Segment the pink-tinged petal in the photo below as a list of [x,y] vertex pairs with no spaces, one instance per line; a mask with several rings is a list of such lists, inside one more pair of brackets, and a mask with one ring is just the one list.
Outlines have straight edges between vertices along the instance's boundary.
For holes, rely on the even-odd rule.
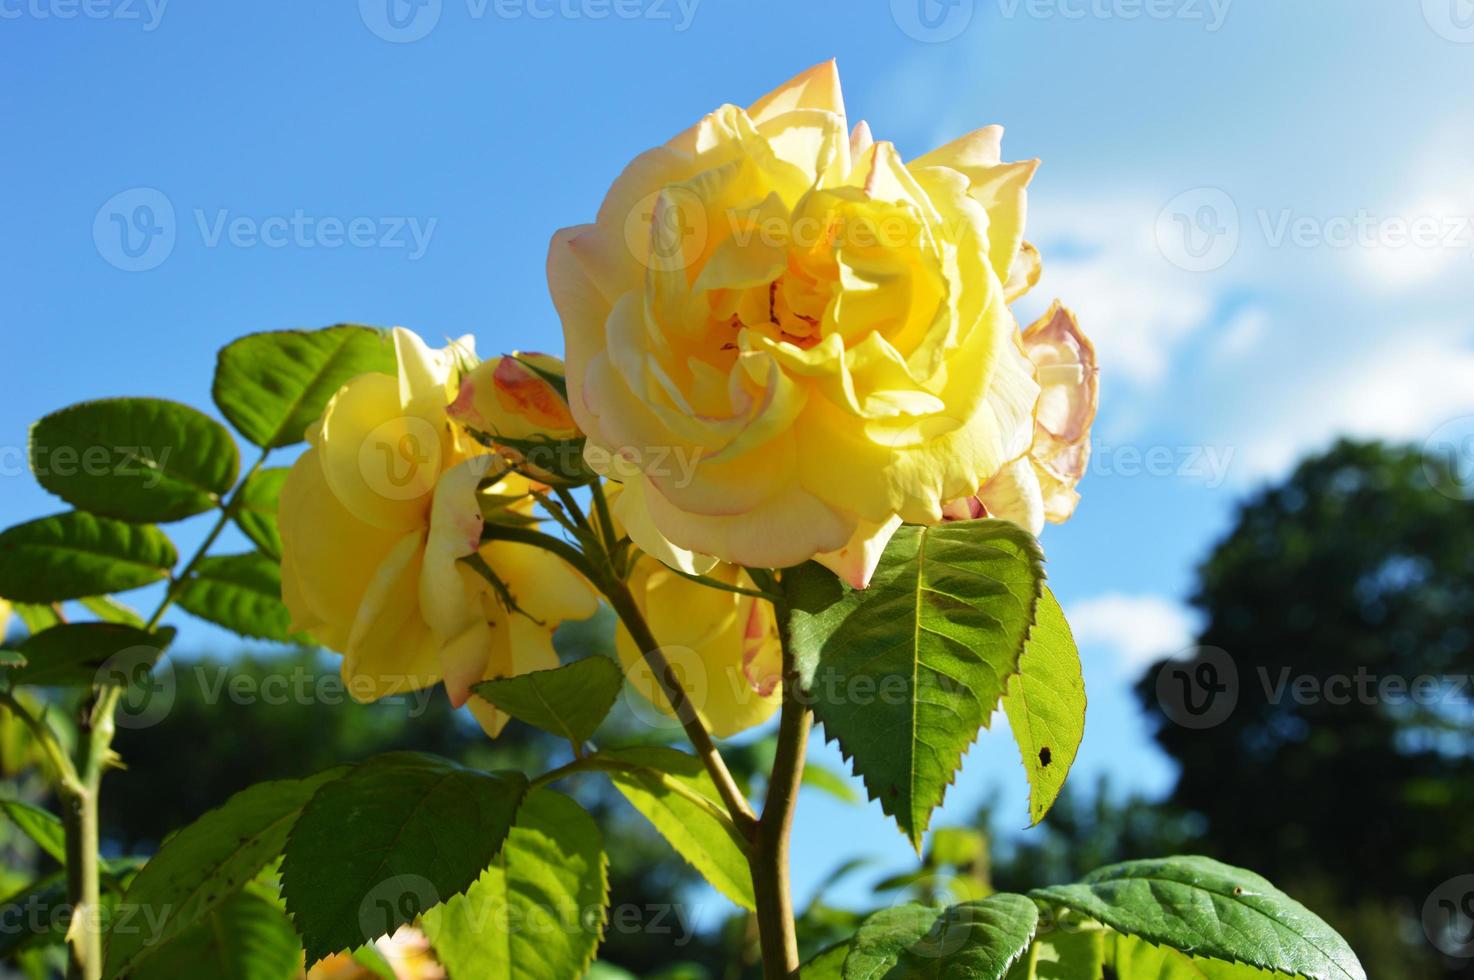
[[978,496],[989,516],[1011,521],[1037,535],[1042,531],[1045,521],[1045,513],[1041,487],[1033,466],[1026,457],[1012,462],[980,489]]
[[743,640],[743,672],[755,692],[761,697],[766,698],[773,694],[782,680],[782,647],[772,606],[764,600],[746,599],[747,610]]
[[965,135],[916,159],[911,165],[918,167],[941,166],[957,170],[996,166],[1001,163],[1001,143],[1004,132],[1003,126],[991,125]]
[[1041,391],[1036,416],[1038,426],[1053,439],[1062,443],[1074,444],[1086,440],[1098,406],[1098,366],[1093,345],[1080,329],[1074,314],[1056,301],[1045,315],[1025,330],[1022,338],[1025,352],[1033,363]]
[[1004,284],[1005,301],[1012,303],[1030,291],[1038,282],[1042,273],[1042,264],[1038,248],[1025,240],[1020,246],[1019,250],[1010,268],[1008,277]]
[[867,588],[889,540],[902,523],[898,516],[880,524],[862,522],[849,542],[839,550],[815,555],[815,560],[827,567],[854,588],[861,589]]
[[987,516],[987,512],[982,503],[977,497],[973,495],[956,500],[944,505],[942,511],[944,520],[951,521],[962,521],[978,519]]
[[869,152],[875,142],[870,127],[866,121],[862,120],[855,125],[850,137],[850,157],[852,161],[858,160]]

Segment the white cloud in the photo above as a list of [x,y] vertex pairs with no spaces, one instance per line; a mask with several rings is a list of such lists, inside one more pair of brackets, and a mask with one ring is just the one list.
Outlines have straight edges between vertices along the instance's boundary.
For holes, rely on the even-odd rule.
[[1355,248],[1357,274],[1363,274],[1368,285],[1391,291],[1407,290],[1426,285],[1457,271],[1465,281],[1474,262],[1474,177],[1468,162],[1474,155],[1474,137],[1465,118],[1446,123],[1418,155],[1399,189],[1372,218],[1367,242]]
[[1217,299],[1201,275],[1173,266],[1156,247],[1155,226],[1162,204],[1139,199],[1097,200],[1085,205],[1035,197],[1029,215],[1029,238],[1041,247],[1044,277],[1025,303],[1020,304],[1021,315],[1058,298],[1077,313],[1083,329],[1096,345],[1104,376],[1125,379],[1144,389],[1154,387],[1166,378],[1173,355],[1189,336],[1209,322]]
[[1134,677],[1147,665],[1162,657],[1176,654],[1192,646],[1196,636],[1197,616],[1179,602],[1154,594],[1107,593],[1071,604],[1066,614],[1077,642],[1082,647],[1096,645],[1109,649],[1115,657],[1122,676]]
[[1407,329],[1401,335],[1419,340],[1385,340],[1299,385],[1279,385],[1256,396],[1260,403],[1251,425],[1237,440],[1247,476],[1268,479],[1285,473],[1304,453],[1322,448],[1338,436],[1423,442],[1444,422],[1474,414],[1474,350],[1455,330]]
[[1215,343],[1215,354],[1219,360],[1235,360],[1242,357],[1258,346],[1268,331],[1270,324],[1269,316],[1264,310],[1254,307],[1247,307],[1234,315],[1218,334]]

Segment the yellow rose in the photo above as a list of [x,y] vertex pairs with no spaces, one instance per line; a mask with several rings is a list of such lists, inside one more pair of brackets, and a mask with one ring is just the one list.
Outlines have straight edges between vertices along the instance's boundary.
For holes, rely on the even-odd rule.
[[[550,638],[559,621],[590,616],[597,604],[590,586],[554,556],[534,547],[501,542],[482,543],[481,483],[496,479],[504,465],[450,420],[445,409],[458,389],[459,360],[471,354],[468,341],[434,352],[409,330],[395,330],[399,375],[364,374],[342,386],[308,434],[310,448],[295,462],[282,489],[279,516],[283,545],[283,597],[298,628],[344,656],[342,673],[349,692],[360,702],[427,687],[443,680],[455,706],[467,703],[488,733],[496,735],[507,719],[480,699],[470,699],[470,687],[483,679],[557,666]],[[525,496],[530,483],[518,475],[504,475],[483,491],[487,498]],[[506,597],[459,559],[478,552],[506,587]]]
[[[628,585],[653,634],[706,728],[722,739],[767,721],[781,705],[782,653],[774,610],[768,601],[707,586],[680,575],[648,556],[641,556],[630,576]],[[637,645],[621,622],[616,637],[617,650],[632,686],[663,712],[674,717],[674,711]],[[754,585],[741,568],[723,563],[709,569],[706,575],[726,584],[752,589]]]
[[492,438],[501,437],[519,441],[539,437],[553,440],[572,439],[579,433],[566,402],[551,380],[564,378],[563,361],[544,353],[514,353],[510,355],[488,359],[466,374],[457,397],[449,411],[453,419]]
[[1075,488],[1085,472],[1090,454],[1089,434],[1098,405],[1098,372],[1093,345],[1080,329],[1073,313],[1056,302],[1044,316],[1025,330],[1021,339],[1024,350],[1034,368],[1040,394],[1035,411],[1032,442],[1027,453],[1012,461],[975,493],[943,508],[948,518],[959,519],[992,516],[1014,521],[1037,535],[1047,521],[1058,524],[1070,518],[1080,497]]
[[[561,383],[565,372],[561,359],[540,353],[515,353],[487,360],[466,374],[454,403],[448,408],[451,418],[481,436],[488,443],[495,446],[524,473],[549,483],[574,469],[579,461],[576,447],[570,442],[580,435],[564,397],[554,380]],[[559,458],[566,451],[570,458]]]
[[570,409],[587,440],[589,465],[627,486],[625,524],[643,550],[684,552],[683,562],[699,569],[717,559],[754,567],[787,567],[816,556],[863,586],[882,542],[901,521],[931,523],[942,519],[942,503],[974,492],[1027,449],[1037,390],[1006,301],[1038,278],[1038,254],[1022,245],[1026,188],[1037,163],[1002,163],[998,127],[981,130],[907,164],[889,142],[875,142],[863,122],[850,131],[833,63],[810,70],[745,109],[725,105],[674,139],[635,158],[612,186],[594,222],[557,232],[548,259],[549,284],[565,331]]

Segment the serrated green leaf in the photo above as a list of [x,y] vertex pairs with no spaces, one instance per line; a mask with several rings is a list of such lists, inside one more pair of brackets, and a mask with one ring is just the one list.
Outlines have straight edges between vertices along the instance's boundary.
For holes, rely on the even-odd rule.
[[513,717],[564,738],[580,746],[590,739],[615,703],[623,683],[623,673],[614,662],[599,656],[591,656],[552,669],[532,672],[482,682],[474,687],[475,693]]
[[304,809],[288,839],[281,868],[282,890],[290,913],[304,939],[309,962],[370,941],[469,888],[500,850],[528,787],[526,776],[513,772],[488,773],[465,768],[451,761],[419,753],[399,752],[378,756],[359,764],[347,775],[322,787]]
[[144,619],[133,609],[109,596],[93,596],[80,599],[80,604],[103,621],[143,628]]
[[281,597],[280,565],[261,553],[251,552],[242,554],[211,556],[202,559],[177,591],[176,601],[179,606],[194,615],[227,628],[243,636],[285,642],[291,641],[291,616]]
[[[656,746],[603,750],[600,755],[639,767],[634,771],[612,771],[608,774],[618,790],[716,890],[744,909],[754,909],[751,879],[743,842],[727,817],[718,791],[699,759],[674,749]],[[672,788],[674,782],[708,802],[706,806],[693,801]]]
[[0,667],[11,668],[24,667],[27,662],[24,656],[19,653],[18,651],[6,648],[0,648]]
[[0,532],[0,596],[20,602],[43,604],[129,590],[164,579],[179,557],[164,533],[151,525],[136,525],[76,510],[31,521]]
[[127,685],[135,672],[156,662],[173,640],[176,631],[164,626],[152,632],[117,623],[77,623],[57,625],[27,638],[18,649],[28,663],[12,672],[12,683],[41,686],[88,686],[96,684]]
[[438,959],[454,977],[493,977],[518,980],[582,976],[592,960],[601,937],[608,897],[608,863],[598,825],[577,803],[548,789],[530,793],[518,811],[516,823],[500,853],[465,894],[457,896],[423,915],[424,928]]
[[50,812],[20,800],[0,800],[0,811],[47,854],[58,862],[65,863],[65,835],[63,826],[59,818]]
[[1057,799],[1083,739],[1086,711],[1086,694],[1078,651],[1060,605],[1046,586],[1037,605],[1035,619],[1019,663],[1019,672],[1009,679],[1002,704],[1021,754],[1030,788],[1030,825],[1039,824]]
[[1035,904],[1023,896],[1004,893],[944,909],[914,904],[887,909],[870,916],[857,933],[843,967],[843,980],[918,980],[966,977],[976,980],[1004,980],[1012,965],[1028,950],[1039,918]]
[[1076,884],[1055,886],[1030,892],[1036,900],[1083,914],[1121,933],[1136,936],[1152,944],[1191,952],[1196,956],[1319,980],[1366,980],[1365,972],[1346,942],[1315,915],[1256,874],[1203,857],[1189,856],[1128,862],[1096,870]]
[[[183,978],[209,978],[213,980],[289,980],[300,975],[301,947],[289,918],[272,900],[252,887],[232,893],[187,932],[164,944],[129,975],[135,980],[179,980]],[[120,928],[123,920],[120,915],[115,927]]]
[[970,745],[991,717],[1018,662],[1043,584],[1042,557],[1034,538],[1011,522],[983,519],[928,528],[902,526],[891,539],[867,590],[851,590],[826,570],[812,563],[783,573],[783,584],[792,609],[791,637],[802,684],[828,736],[837,740],[869,791],[917,847]]
[[290,471],[289,467],[272,467],[256,471],[243,484],[233,515],[237,526],[265,555],[279,561],[281,557],[281,542],[278,519],[278,507],[281,489]]
[[[1135,980],[1287,980],[1288,974],[1265,971],[1243,964],[1193,957],[1174,949],[1152,945],[1136,937],[1106,931],[1102,936],[1104,948],[1104,963],[1112,968],[1119,977]],[[1059,974],[1059,980],[1078,980],[1085,975]],[[1056,980],[1042,972],[1039,980]],[[1101,975],[1097,972],[1088,979],[1094,980]]]
[[169,522],[198,514],[217,506],[236,481],[240,461],[234,440],[223,426],[189,406],[153,398],[113,398],[80,403],[43,417],[31,428],[30,465],[42,486],[81,510],[134,522]]
[[288,835],[305,805],[321,787],[340,778],[349,770],[337,767],[303,779],[287,779],[256,784],[232,796],[227,802],[170,836],[136,876],[126,892],[125,905],[147,915],[148,931],[115,931],[107,937],[105,977],[117,976],[183,933],[191,929],[283,853]]
[[338,388],[360,374],[375,372],[397,375],[397,360],[389,334],[374,328],[352,325],[340,325],[319,330],[294,330],[259,333],[241,338],[220,350],[212,392],[216,404],[235,428],[255,445],[265,448],[278,448],[304,441],[306,428],[317,420]]

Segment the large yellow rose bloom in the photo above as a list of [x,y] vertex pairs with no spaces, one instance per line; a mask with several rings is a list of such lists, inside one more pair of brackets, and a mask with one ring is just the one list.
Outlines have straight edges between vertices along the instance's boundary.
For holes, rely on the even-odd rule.
[[1037,164],[1001,162],[997,127],[981,130],[909,163],[861,124],[849,129],[835,67],[831,62],[811,69],[745,109],[723,106],[674,139],[637,157],[613,184],[594,222],[557,232],[548,259],[549,284],[565,330],[570,409],[588,440],[589,465],[626,485],[624,522],[640,547],[654,555],[670,549],[753,567],[787,567],[816,556],[862,585],[881,543],[899,522],[932,523],[941,520],[943,503],[970,495],[1029,447],[1037,389],[1006,300],[1037,279],[1037,255],[1023,244],[1025,189]]
[[[308,434],[310,448],[295,462],[282,489],[279,516],[283,545],[283,596],[297,628],[343,655],[342,676],[351,695],[363,702],[444,682],[454,705],[468,704],[484,728],[495,736],[507,718],[470,692],[472,685],[484,679],[558,666],[551,635],[560,621],[592,615],[597,603],[590,586],[556,557],[535,547],[502,542],[481,543],[483,482],[497,479],[505,465],[451,421],[446,410],[459,388],[460,361],[471,354],[466,341],[435,352],[408,330],[395,330],[399,375],[364,374],[341,388]],[[526,495],[528,480],[508,473],[483,491],[488,500]],[[505,596],[460,560],[478,552],[506,587]]]

